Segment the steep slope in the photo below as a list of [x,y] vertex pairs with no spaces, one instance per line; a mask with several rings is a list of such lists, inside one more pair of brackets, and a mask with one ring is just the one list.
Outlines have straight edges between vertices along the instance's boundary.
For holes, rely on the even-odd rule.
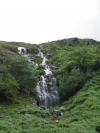
[[[57,79],[58,90],[62,100],[65,111],[64,115],[61,119],[59,116],[57,117],[46,110],[41,109],[36,106],[32,105],[18,109],[9,113],[6,113],[1,115],[0,127],[0,132],[3,133],[15,132],[16,133],[32,133],[30,132],[40,133],[42,132],[47,133],[96,133],[96,127],[100,125],[100,42],[90,39],[84,39],[72,38],[70,39],[66,39],[50,42],[43,44],[39,44],[42,46],[42,50],[45,55],[48,56],[49,60],[48,63],[52,69],[54,75]],[[21,46],[26,47],[34,54],[33,57],[37,62],[41,62],[41,60],[34,56],[36,55],[38,50],[38,46],[36,44],[35,46],[27,44],[19,44],[21,45],[15,44],[15,45],[10,43],[5,45],[5,42],[1,42],[2,44],[0,48],[1,48],[1,62],[0,66],[2,63],[2,57],[6,57],[6,50],[12,53],[9,54],[9,55],[13,53],[13,55],[17,55],[17,51],[16,50],[18,46]],[[42,68],[40,67],[40,65],[38,69]],[[59,121],[54,121],[57,120]]]
[[[48,111],[43,109],[42,107],[40,108],[35,105],[32,105],[17,109],[15,109],[15,110],[1,115],[0,118],[1,118],[0,123],[0,132],[3,133],[8,133],[12,132],[17,133],[33,133],[31,132],[39,133],[43,132],[44,133],[67,133],[65,132],[72,133],[96,133],[96,127],[99,126],[100,126],[100,72],[96,73],[95,73],[92,79],[87,83],[85,85],[76,95],[68,100],[69,101],[64,102],[63,106],[65,107],[65,112],[63,117],[57,121],[53,115]],[[53,120],[52,118],[53,116]]]
[[95,74],[94,74],[92,79],[84,85],[84,87],[74,96],[64,103],[64,105],[66,109],[65,115],[62,121],[63,125],[65,123],[67,123],[68,129],[69,132],[70,130],[70,133],[76,132],[79,133],[95,133],[95,130],[96,126],[100,126],[100,72],[99,72]]
[[20,42],[10,42],[0,41],[0,59],[1,63],[3,59],[4,58],[8,56],[14,56],[18,55],[18,49],[17,48],[22,46],[23,47],[27,48],[28,52],[32,54],[34,59],[36,60],[35,57],[37,56],[35,56],[38,52],[38,46],[36,44],[32,44]]
[[[26,59],[19,54],[18,53],[18,47],[24,47],[27,49],[27,53],[29,53],[29,55],[32,61],[33,61],[36,63],[41,63],[41,58],[37,56],[38,52],[38,45],[25,43],[19,42],[8,42],[0,41],[0,102],[5,102],[9,103],[9,101],[11,101],[13,102],[16,97],[20,95],[20,96],[23,95],[25,96],[26,95],[28,96],[30,92],[28,91],[34,91],[34,88],[38,80],[38,77],[41,72],[42,71],[38,70],[38,67],[37,67]],[[24,94],[21,93],[25,92],[24,93]],[[26,88],[28,89],[25,89]]]
[[48,64],[49,64],[51,68],[53,73],[57,79],[58,83],[58,90],[60,94],[62,99],[65,100],[69,98],[70,96],[74,95],[77,91],[81,89],[87,81],[91,79],[93,72],[98,71],[100,68],[100,42],[98,42],[92,39],[84,39],[72,38],[70,39],[66,39],[50,42],[43,44],[41,44],[42,46],[43,51],[46,56],[48,56],[49,59]]

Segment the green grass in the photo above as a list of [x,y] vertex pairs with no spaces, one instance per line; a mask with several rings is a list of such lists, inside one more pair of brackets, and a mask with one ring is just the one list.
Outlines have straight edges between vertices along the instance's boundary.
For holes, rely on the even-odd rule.
[[10,42],[0,41],[0,54],[3,58],[10,55],[11,57],[11,55],[14,56],[18,55],[18,51],[17,48],[20,47],[24,47],[29,50],[28,51],[28,52],[35,56],[38,52],[38,46],[36,45],[31,44],[27,43],[19,42]]
[[89,82],[88,81],[85,85],[75,96],[71,98],[67,101],[64,104],[64,105],[66,109],[65,115],[63,121],[69,125],[69,128],[72,133],[73,131],[79,133],[95,133],[95,127],[99,125],[100,125],[100,77],[99,73],[95,75],[94,76]]
[[[50,113],[44,110],[40,110],[40,108],[34,105],[30,105],[32,106],[27,106],[26,108],[22,108],[16,109],[13,111],[9,113],[3,115],[3,113],[0,117],[1,121],[0,119],[0,133],[10,133],[8,132],[13,133],[33,133],[31,132],[37,133],[41,132],[46,133],[54,132],[55,131],[57,132],[58,129],[57,128],[53,121],[52,121],[49,119],[50,115]],[[31,114],[28,116],[24,114],[26,114]]]
[[[5,112],[0,114],[0,133],[52,133],[96,133],[95,128],[97,127],[95,126],[100,126],[100,72],[92,72],[91,77],[92,78],[87,78],[87,79],[82,88],[72,97],[63,103],[63,105],[65,108],[65,112],[63,118],[61,118],[57,124],[55,120],[59,119],[59,116],[53,115],[49,112],[45,110],[44,109],[32,104],[30,104],[29,100],[21,97],[16,97],[16,98],[12,104],[0,104],[0,110],[2,110]],[[66,68],[69,64],[73,64],[74,60],[73,55],[71,60],[70,56],[73,51],[79,47],[77,46],[75,47],[65,46],[67,42],[65,39],[64,41],[62,41],[63,45],[61,45],[60,41],[54,42],[49,43],[44,45],[44,52],[49,52],[55,55],[51,61],[52,65],[58,67],[58,69],[54,68],[53,70],[56,71],[65,72]],[[37,45],[31,45],[23,43],[17,43],[3,42],[4,41],[0,42],[0,48],[1,54],[0,52],[1,57],[4,57],[8,55],[16,55],[17,53],[17,47],[20,46],[26,47],[33,56],[37,54]],[[41,59],[37,57],[35,58],[34,56],[33,60],[36,60],[37,63],[41,63]],[[99,60],[99,51],[100,51],[98,46],[95,46],[98,47],[98,51],[96,54],[98,57]],[[85,42],[81,42],[85,44],[86,46],[87,40]],[[41,68],[36,72],[39,73],[40,69],[41,69],[42,72],[42,68]],[[95,47],[90,46],[94,51],[94,48]],[[53,46],[54,49],[50,48]],[[59,44],[56,46],[57,42]],[[60,80],[60,75],[58,75]]]
[[0,133],[33,133],[31,132],[38,133],[42,133],[40,132],[47,133],[96,133],[95,128],[97,127],[95,126],[100,126],[100,74],[99,72],[95,74],[94,74],[92,79],[86,83],[84,87],[74,96],[67,101],[62,105],[65,107],[65,112],[63,118],[60,119],[58,124],[54,121],[57,119],[51,119],[52,117],[56,117],[49,112],[45,110],[44,109],[32,104],[28,106],[24,107],[18,107],[12,111],[0,115]]
[[13,102],[9,103],[5,102],[4,103],[0,103],[0,108],[4,110],[6,112],[14,110],[15,108],[24,107],[30,104],[29,98],[27,98],[27,99],[20,96],[18,96],[14,98]]

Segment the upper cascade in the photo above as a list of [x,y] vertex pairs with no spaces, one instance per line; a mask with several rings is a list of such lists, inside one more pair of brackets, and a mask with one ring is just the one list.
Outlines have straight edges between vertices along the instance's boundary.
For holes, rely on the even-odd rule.
[[44,57],[44,55],[41,51],[41,49],[38,49],[39,52],[38,55],[39,56],[42,58],[42,62],[41,65],[44,66],[44,70],[46,75],[52,75],[52,73],[49,66],[47,64],[48,59],[47,59],[45,55]]
[[37,64],[32,60],[34,59],[31,59],[31,54],[28,53],[26,48],[24,47],[18,47],[18,53],[23,56],[27,58],[29,62],[33,63],[34,64],[37,66],[39,65]]
[[18,53],[21,54],[26,55],[27,53],[27,51],[25,47],[18,47]]

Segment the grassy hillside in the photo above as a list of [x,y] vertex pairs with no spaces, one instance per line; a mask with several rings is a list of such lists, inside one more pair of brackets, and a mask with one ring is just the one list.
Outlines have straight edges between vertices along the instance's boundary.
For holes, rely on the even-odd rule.
[[56,76],[58,83],[58,90],[62,99],[65,100],[72,96],[83,87],[84,87],[85,83],[92,78],[94,72],[98,71],[100,68],[100,42],[96,42],[95,40],[90,39],[86,39],[70,38],[72,39],[57,40],[59,41],[50,42],[43,44],[42,43],[43,51],[49,58],[49,64],[52,70],[54,75]]
[[22,95],[22,93],[24,93],[23,95],[30,95],[30,92],[33,92],[35,86],[38,81],[38,77],[41,72],[41,70],[33,64],[32,64],[26,59],[20,55],[18,53],[18,47],[25,47],[30,55],[31,56],[31,60],[38,64],[41,63],[41,58],[37,56],[38,52],[38,45],[25,43],[21,42],[10,42],[0,41],[0,103],[3,102],[15,101],[13,100],[17,98],[15,97]]
[[[61,119],[59,115],[54,115],[48,111],[35,105],[29,103],[29,99],[17,96],[14,103],[9,105],[0,104],[0,113],[1,111],[0,118],[1,118],[0,123],[0,133],[42,133],[40,132],[47,133],[96,133],[96,127],[100,125],[100,42],[90,39],[84,39],[72,38],[70,39],[66,39],[50,42],[43,44],[39,44],[42,46],[42,50],[49,60],[49,64],[52,70],[54,75],[57,79],[58,90],[62,101],[62,105],[65,109],[64,115]],[[17,52],[17,47],[20,46],[26,47],[30,52],[32,54],[33,58],[37,63],[41,63],[41,59],[36,56],[38,52],[38,46],[29,44],[21,43],[0,42],[0,59],[1,63],[0,66],[0,70],[4,70],[4,67],[2,68],[4,58],[7,58],[8,55],[12,55],[14,56],[18,55]],[[40,74],[39,71],[41,67],[36,70],[36,75]],[[6,75],[8,76],[12,79],[11,75]],[[15,82],[15,87],[17,87],[17,83]],[[12,72],[11,74],[14,76]],[[14,81],[16,80],[13,78]]]
[[[85,85],[77,94],[68,100],[69,101],[64,102],[63,106],[65,107],[65,112],[63,118],[61,118],[57,124],[55,120],[60,117],[59,116],[55,118],[51,113],[45,110],[40,108],[35,105],[31,105],[21,108],[17,108],[13,111],[3,114],[1,114],[0,119],[1,117],[0,124],[0,133],[25,133],[33,133],[31,132],[39,133],[43,132],[44,133],[69,133],[96,133],[95,129],[96,129],[97,126],[100,126],[100,72],[99,72],[95,74],[94,74],[93,78],[87,83]],[[54,119],[52,119],[50,118],[54,117]]]
[[93,78],[88,82],[87,82],[81,90],[74,96],[64,103],[64,105],[66,109],[65,115],[63,119],[63,122],[68,124],[68,131],[72,132],[83,133],[95,133],[95,128],[96,126],[100,126],[100,72],[99,72],[95,74],[94,74]]
[[18,49],[16,48],[21,47],[26,47],[28,51],[28,52],[32,54],[34,59],[35,59],[35,56],[38,52],[38,46],[33,44],[26,43],[20,42],[10,42],[0,41],[0,59],[1,59],[7,56],[14,56],[18,55]]

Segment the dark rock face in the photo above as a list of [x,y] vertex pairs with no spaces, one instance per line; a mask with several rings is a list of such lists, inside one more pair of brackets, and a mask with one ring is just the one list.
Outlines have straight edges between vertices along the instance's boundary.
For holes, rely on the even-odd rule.
[[99,43],[100,45],[100,42],[98,42],[92,39],[82,39],[75,37],[76,38],[72,38],[66,39],[58,40],[50,42],[40,44],[39,46],[43,47],[42,51],[46,56],[48,59],[52,59],[52,58],[55,54],[56,50],[56,46],[62,46],[60,47],[67,46],[72,46],[73,47],[78,46],[82,46],[95,44]]

